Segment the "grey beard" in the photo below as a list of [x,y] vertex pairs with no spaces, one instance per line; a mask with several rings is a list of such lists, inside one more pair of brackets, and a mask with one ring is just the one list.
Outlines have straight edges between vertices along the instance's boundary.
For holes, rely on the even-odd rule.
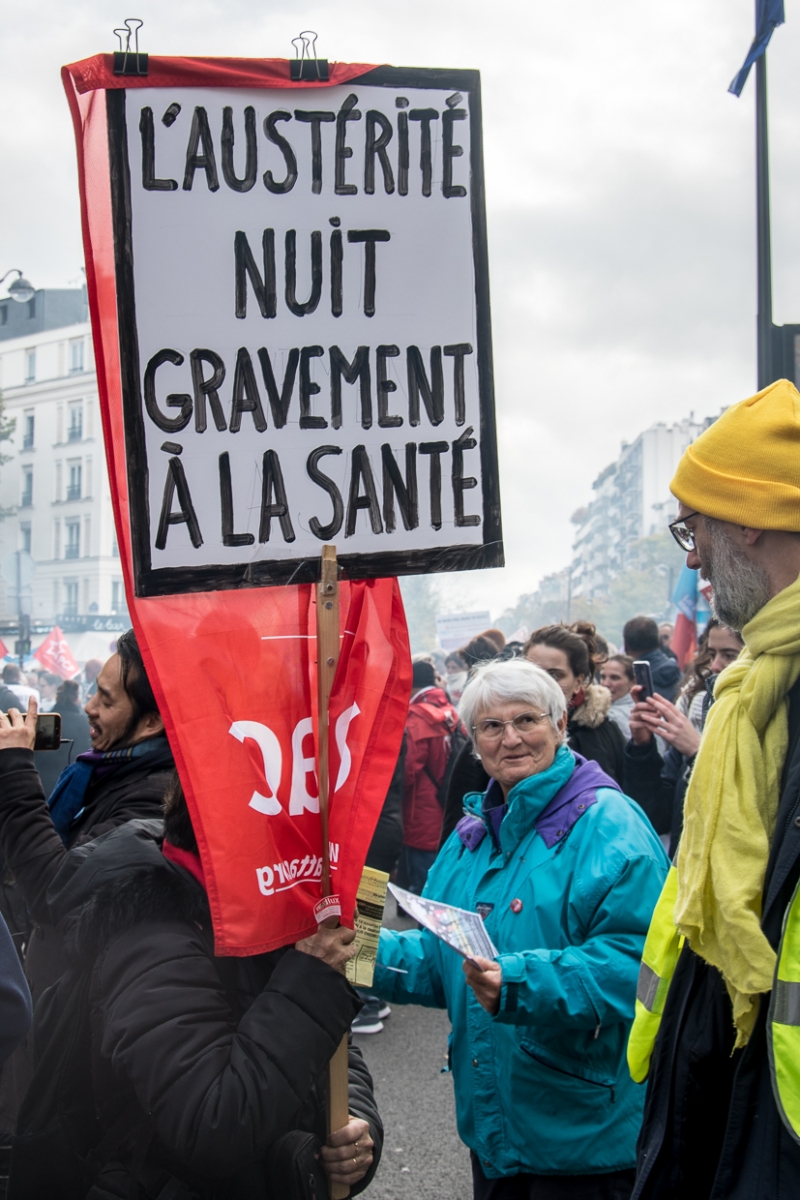
[[705,519],[711,545],[711,552],[705,565],[707,577],[713,588],[711,605],[714,616],[723,624],[739,633],[771,598],[770,583],[766,571],[760,566],[738,552],[727,532],[720,527],[720,523],[710,517]]

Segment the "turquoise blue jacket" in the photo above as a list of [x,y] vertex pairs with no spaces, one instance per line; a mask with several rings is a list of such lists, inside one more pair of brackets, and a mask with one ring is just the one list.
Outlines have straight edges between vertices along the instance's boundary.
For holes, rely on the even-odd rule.
[[[452,1027],[450,1046],[459,1136],[479,1158],[487,1178],[522,1173],[575,1175],[632,1168],[645,1093],[628,1075],[625,1056],[644,938],[669,865],[659,840],[641,809],[593,764],[560,747],[552,767],[513,786],[496,843],[480,793],[467,796],[464,807],[484,824],[466,846],[462,826],[450,836],[430,872],[424,895],[484,914],[486,927],[497,949],[503,980],[498,1014],[491,1016],[479,1005],[462,972],[462,957],[427,931],[382,932],[373,990],[392,1001],[447,1008]],[[589,790],[560,813],[558,794],[578,791],[583,777]]]

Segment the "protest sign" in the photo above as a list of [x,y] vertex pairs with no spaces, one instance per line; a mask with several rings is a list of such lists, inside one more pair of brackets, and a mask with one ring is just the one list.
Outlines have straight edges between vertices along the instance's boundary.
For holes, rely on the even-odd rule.
[[[324,716],[330,719],[330,753],[321,765],[313,587],[255,587],[241,580],[236,590],[225,590],[227,581],[206,579],[200,591],[190,571],[173,579],[174,593],[145,597],[134,587],[137,489],[147,488],[147,476],[129,468],[137,456],[129,434],[131,395],[125,388],[126,361],[117,300],[123,266],[116,256],[107,91],[143,82],[113,76],[109,55],[64,69],[63,76],[75,124],[88,288],[107,458],[120,554],[130,612],[183,783],[198,839],[220,954],[250,954],[294,941],[317,928],[314,910],[321,897],[321,859],[328,859],[343,923],[350,923],[365,853],[398,755],[411,676],[406,628],[397,583],[388,578],[342,584],[340,609],[338,665]],[[287,64],[151,59],[150,83],[229,82],[289,87]],[[319,793],[323,764],[329,768],[331,800],[327,840],[322,838]],[[368,68],[334,66],[332,84]],[[161,307],[166,321],[174,304],[189,303],[185,296]],[[170,246],[170,231],[162,231],[162,251]],[[319,557],[302,578],[312,578],[319,567]],[[172,521],[169,532],[184,532]]]
[[320,90],[242,84],[242,62],[219,68],[215,77],[151,57],[148,77],[104,77],[97,59],[67,69],[73,109],[86,108],[84,88],[94,88],[96,135],[107,137],[115,290],[135,593],[140,596],[314,580],[322,543],[337,542],[340,562],[351,579],[502,564],[494,417],[478,73],[380,68]]

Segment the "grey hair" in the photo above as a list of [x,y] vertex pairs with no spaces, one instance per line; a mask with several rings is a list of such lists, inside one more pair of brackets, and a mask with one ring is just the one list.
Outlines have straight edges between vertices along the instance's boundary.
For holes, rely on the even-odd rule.
[[566,711],[565,697],[557,683],[543,670],[523,657],[505,661],[490,661],[478,666],[467,683],[460,701],[459,712],[469,735],[473,738],[473,728],[478,718],[496,704],[516,702],[529,705],[547,714],[559,743],[565,741],[565,734],[558,727]]

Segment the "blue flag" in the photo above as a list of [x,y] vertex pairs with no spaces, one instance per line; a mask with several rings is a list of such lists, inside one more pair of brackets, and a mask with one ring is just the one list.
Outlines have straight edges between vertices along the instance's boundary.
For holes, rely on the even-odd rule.
[[752,65],[765,51],[774,30],[785,21],[783,0],[756,0],[756,35],[743,65],[728,89],[730,93],[739,96],[748,77]]

